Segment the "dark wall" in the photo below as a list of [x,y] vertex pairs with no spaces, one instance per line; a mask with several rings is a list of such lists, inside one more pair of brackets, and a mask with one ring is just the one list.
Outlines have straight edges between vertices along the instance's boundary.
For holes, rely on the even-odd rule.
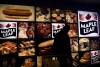
[[100,9],[98,10],[99,6],[97,4],[93,4],[89,3],[91,4],[87,3],[84,3],[71,0],[0,0],[0,3],[5,4],[9,4],[22,5],[28,5],[32,6],[30,5],[34,6],[35,4],[35,6],[46,7],[55,8],[68,9],[68,8],[71,9],[84,10],[88,10],[92,11],[90,10],[94,11],[99,11]]

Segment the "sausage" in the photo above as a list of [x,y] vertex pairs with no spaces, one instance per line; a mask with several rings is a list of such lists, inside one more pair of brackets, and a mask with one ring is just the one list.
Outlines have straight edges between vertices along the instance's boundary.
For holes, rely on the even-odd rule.
[[5,15],[7,16],[4,16],[8,18],[21,19],[19,18],[23,19],[26,18],[24,19],[30,18],[28,17],[32,15],[32,13],[29,9],[20,7],[7,7],[1,12]]

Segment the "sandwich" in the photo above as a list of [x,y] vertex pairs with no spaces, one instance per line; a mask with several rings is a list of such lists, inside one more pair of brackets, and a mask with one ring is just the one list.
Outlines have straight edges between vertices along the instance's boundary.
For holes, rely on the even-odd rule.
[[50,39],[52,40],[48,40],[43,42],[38,45],[40,53],[40,54],[44,54],[49,53],[52,51],[52,47],[54,42],[54,39]]

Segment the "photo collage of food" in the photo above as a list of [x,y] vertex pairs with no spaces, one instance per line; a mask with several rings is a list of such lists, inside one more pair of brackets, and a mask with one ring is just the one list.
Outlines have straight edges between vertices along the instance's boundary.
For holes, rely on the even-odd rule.
[[[100,47],[99,36],[97,37],[79,37],[79,32],[78,15],[77,10],[68,9],[52,8],[52,9],[48,7],[42,7],[32,6],[20,5],[2,4],[0,4],[0,43],[0,67],[8,67],[6,66],[13,67],[36,67],[34,66],[41,67],[47,67],[45,66],[44,66],[43,57],[48,55],[48,56],[52,55],[52,48],[54,41],[55,35],[62,30],[66,23],[70,26],[70,30],[69,30],[68,34],[70,38],[70,43],[72,58],[76,61],[75,63],[73,60],[73,66],[77,67],[77,66],[81,64],[84,65],[92,64],[96,63],[100,63]],[[49,63],[50,59],[52,59],[55,57],[49,57],[51,58],[46,58],[48,61]],[[77,63],[76,62],[81,62],[79,64]]]
[[1,14],[0,21],[0,67],[35,67],[35,61],[36,61],[34,57],[35,57],[35,23],[34,25],[35,18],[34,13],[35,7],[33,6],[29,6],[17,5],[1,4],[0,5],[0,16]]

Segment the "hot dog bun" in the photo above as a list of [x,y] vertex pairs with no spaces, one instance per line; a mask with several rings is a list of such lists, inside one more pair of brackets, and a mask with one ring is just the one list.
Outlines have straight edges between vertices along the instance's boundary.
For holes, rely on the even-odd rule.
[[17,19],[28,19],[30,17],[28,16],[13,16],[5,15],[6,18]]
[[30,15],[31,17],[32,13],[28,8],[18,7],[7,7],[1,12],[5,15],[7,15],[4,17],[15,19],[25,19],[29,18]]
[[48,40],[39,44],[38,47],[43,47],[52,46],[54,42],[54,39],[50,40]]

